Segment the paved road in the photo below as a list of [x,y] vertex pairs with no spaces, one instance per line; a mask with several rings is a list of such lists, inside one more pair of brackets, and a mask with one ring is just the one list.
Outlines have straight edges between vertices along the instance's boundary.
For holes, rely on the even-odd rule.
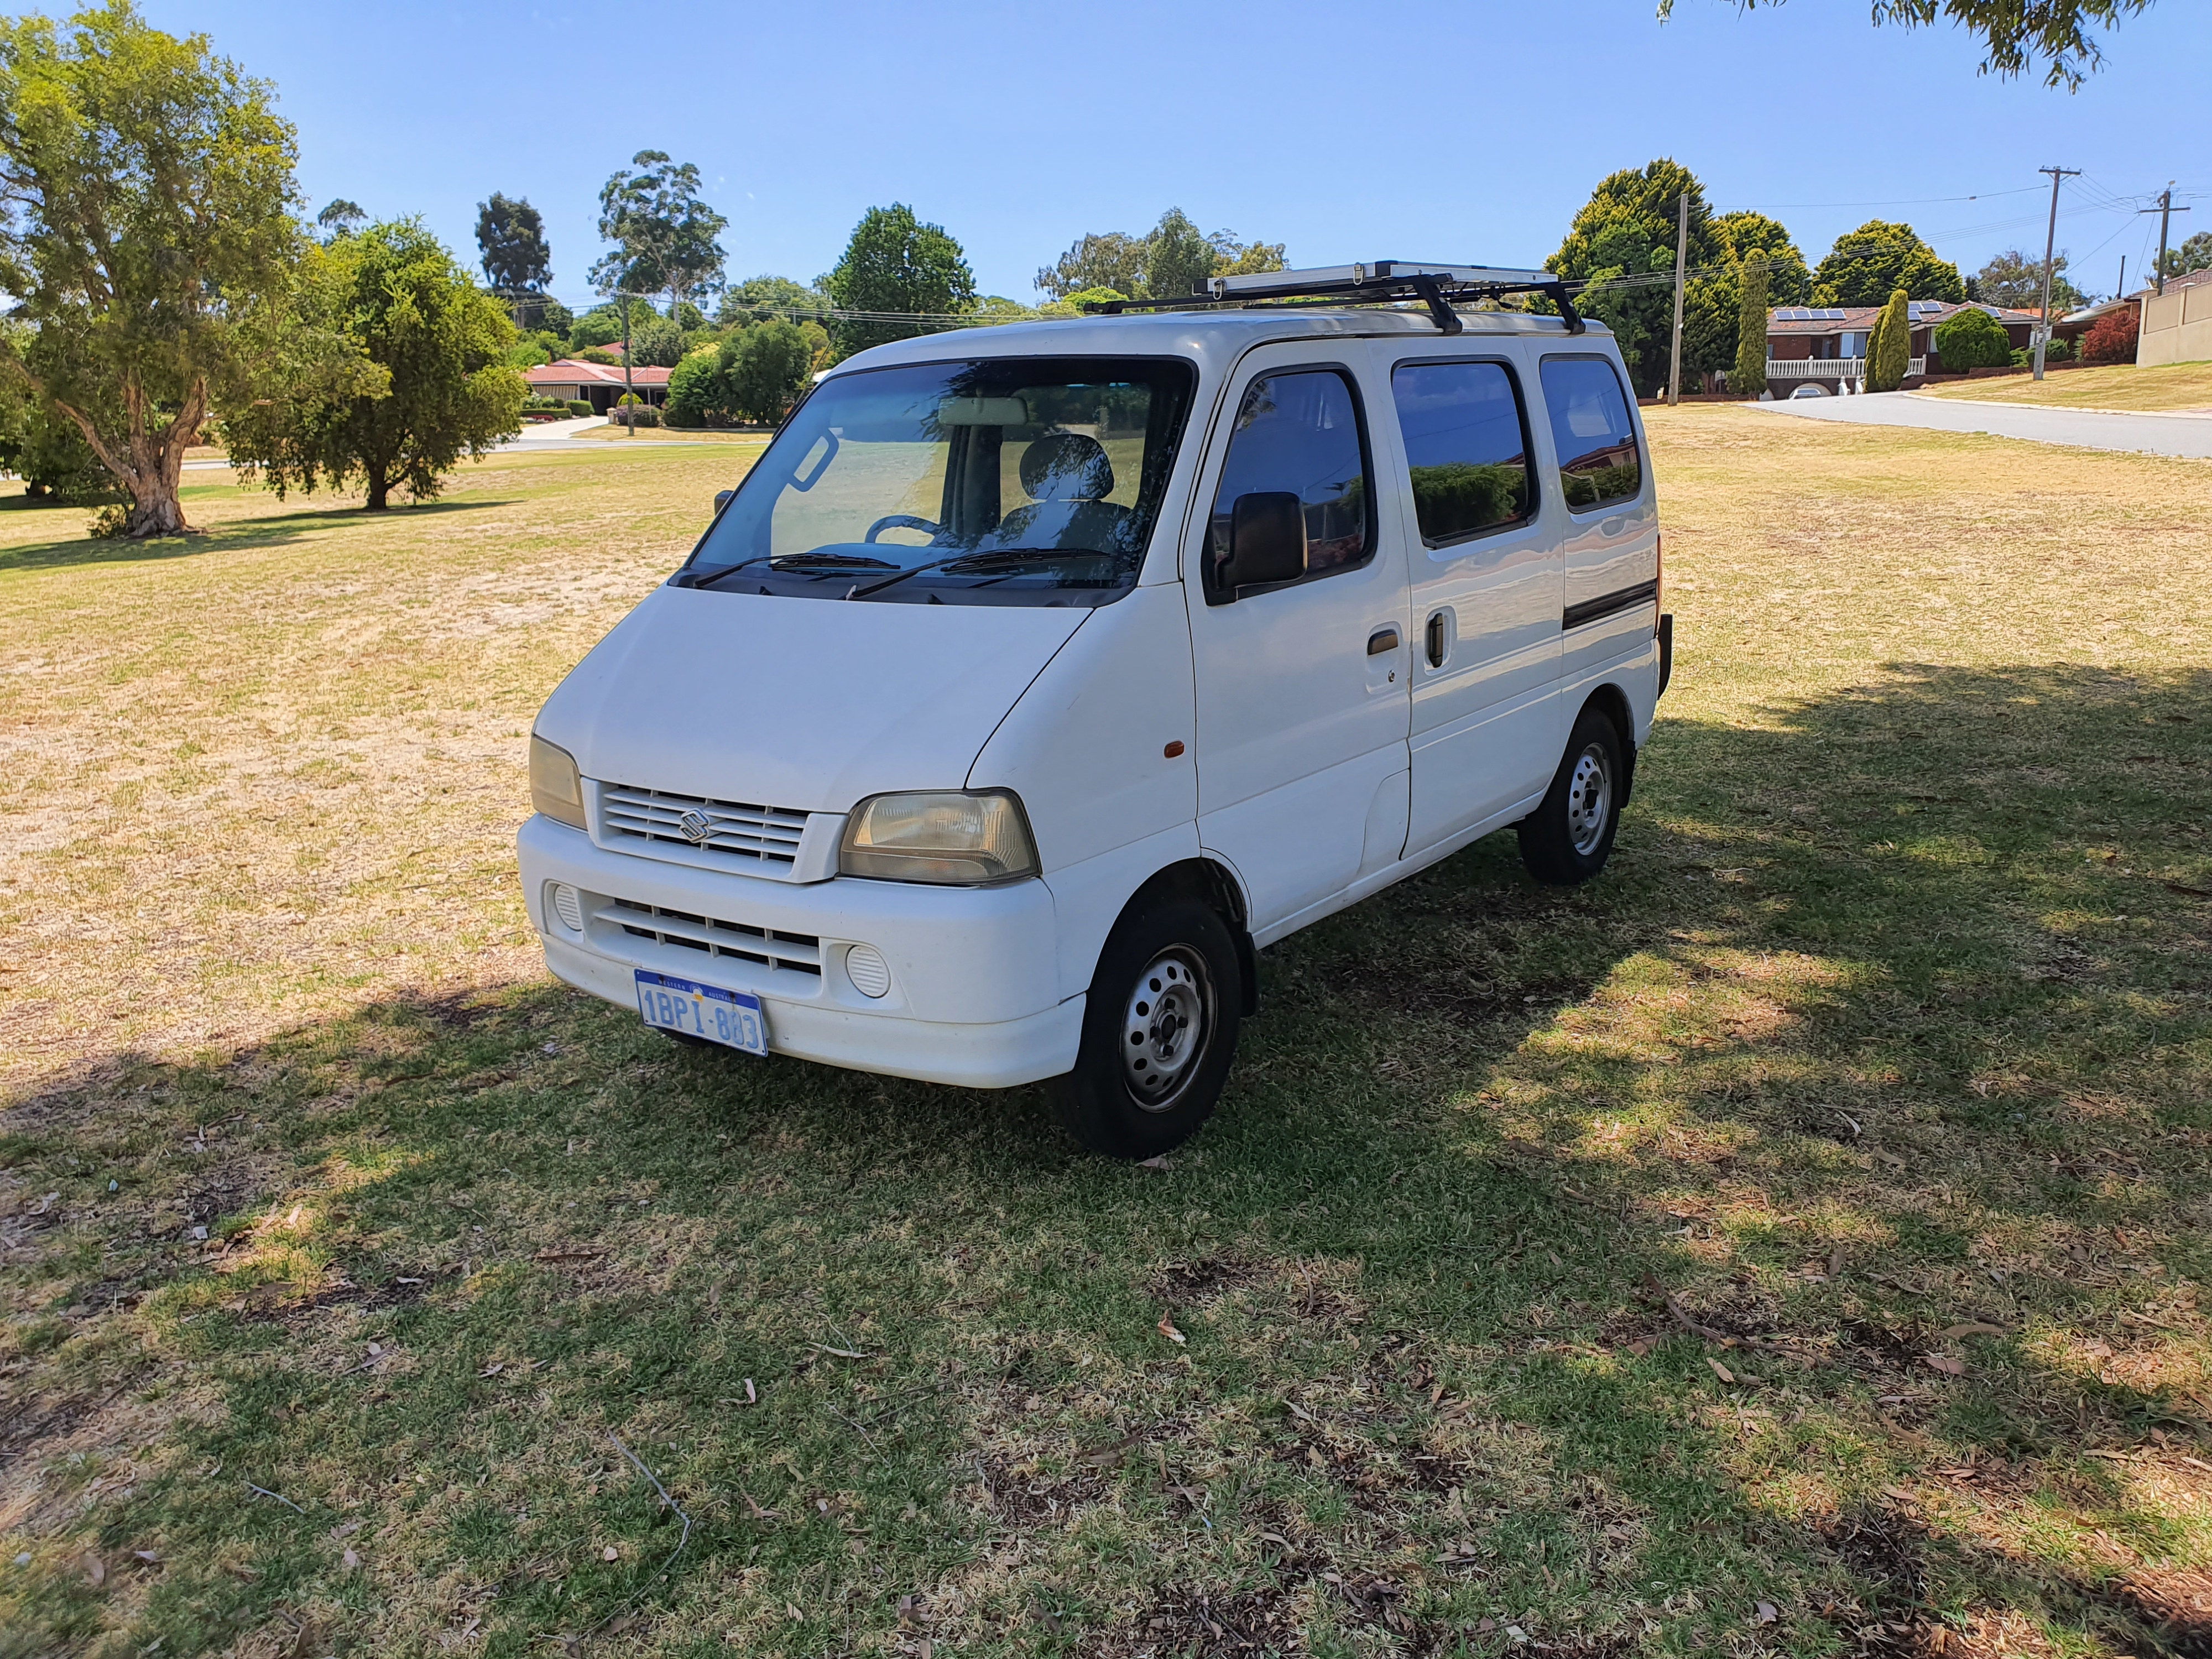
[[2181,414],[2136,414],[2004,404],[1894,393],[1843,398],[1784,399],[1750,405],[1763,411],[1805,418],[1911,427],[1963,433],[1982,433],[2043,443],[2212,459],[2212,416]]

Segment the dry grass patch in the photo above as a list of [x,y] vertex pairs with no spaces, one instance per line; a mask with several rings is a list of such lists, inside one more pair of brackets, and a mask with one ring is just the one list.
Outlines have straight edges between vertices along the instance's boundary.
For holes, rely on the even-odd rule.
[[2212,413],[2212,363],[2192,362],[2158,366],[2108,365],[2049,372],[2039,384],[2028,374],[1957,382],[1927,388],[1923,396],[2078,409],[2101,409],[2129,411]]
[[205,538],[143,550],[81,540],[75,514],[0,514],[0,1653],[968,1653],[2102,1655],[2196,1651],[2212,1545],[2212,1334],[2198,1306],[2212,1206],[2212,849],[2211,519],[2203,465],[1710,409],[1651,411],[1680,662],[1611,871],[1576,893],[1539,891],[1489,842],[1263,955],[1264,999],[1218,1120],[1160,1170],[1101,1166],[1066,1148],[1035,1090],[984,1095],[684,1051],[545,980],[513,886],[528,722],[565,668],[680,556],[747,447],[658,442],[496,459],[462,474],[447,504],[384,515],[191,485]]

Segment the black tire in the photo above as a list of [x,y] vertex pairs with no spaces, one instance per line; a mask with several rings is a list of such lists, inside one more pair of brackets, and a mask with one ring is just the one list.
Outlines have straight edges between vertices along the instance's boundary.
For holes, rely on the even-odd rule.
[[1522,860],[1532,878],[1547,885],[1571,886],[1589,880],[1603,868],[1613,846],[1628,785],[1628,761],[1622,738],[1612,719],[1598,708],[1585,708],[1577,720],[1559,769],[1540,806],[1516,826]]
[[1106,942],[1089,993],[1077,1066],[1054,1084],[1061,1121],[1084,1146],[1103,1156],[1128,1159],[1153,1158],[1188,1139],[1212,1114],[1227,1078],[1237,1039],[1244,997],[1239,955],[1231,931],[1214,911],[1195,898],[1177,896],[1146,904],[1123,915]]

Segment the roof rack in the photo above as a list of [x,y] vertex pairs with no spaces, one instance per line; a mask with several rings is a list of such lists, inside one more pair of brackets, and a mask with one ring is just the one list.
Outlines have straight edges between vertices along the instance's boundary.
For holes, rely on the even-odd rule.
[[1568,332],[1579,335],[1584,327],[1560,276],[1549,271],[1393,261],[1215,277],[1194,283],[1192,297],[1182,300],[1121,300],[1085,302],[1084,311],[1096,314],[1118,314],[1129,310],[1167,311],[1196,309],[1226,304],[1252,306],[1332,301],[1365,304],[1418,300],[1425,303],[1442,333],[1455,336],[1463,331],[1462,320],[1453,308],[1454,303],[1532,292],[1543,293],[1557,305]]

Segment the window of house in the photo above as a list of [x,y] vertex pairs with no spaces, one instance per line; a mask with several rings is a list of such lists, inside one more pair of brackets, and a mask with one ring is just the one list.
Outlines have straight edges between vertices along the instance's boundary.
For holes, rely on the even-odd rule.
[[1206,580],[1209,591],[1229,554],[1233,509],[1239,496],[1255,492],[1288,492],[1299,496],[1307,532],[1307,574],[1321,574],[1363,564],[1372,553],[1367,451],[1358,400],[1345,374],[1336,369],[1307,369],[1266,375],[1254,380],[1245,392],[1231,434],[1210,521]]
[[1513,374],[1502,362],[1403,363],[1393,371],[1393,394],[1409,464],[1410,483],[1422,538],[1433,546],[1525,521],[1534,510],[1534,492],[1528,470],[1525,412]]
[[1540,375],[1565,498],[1571,512],[1590,511],[1637,496],[1641,489],[1641,466],[1632,422],[1618,375],[1606,359],[1592,356],[1548,356],[1542,362]]

